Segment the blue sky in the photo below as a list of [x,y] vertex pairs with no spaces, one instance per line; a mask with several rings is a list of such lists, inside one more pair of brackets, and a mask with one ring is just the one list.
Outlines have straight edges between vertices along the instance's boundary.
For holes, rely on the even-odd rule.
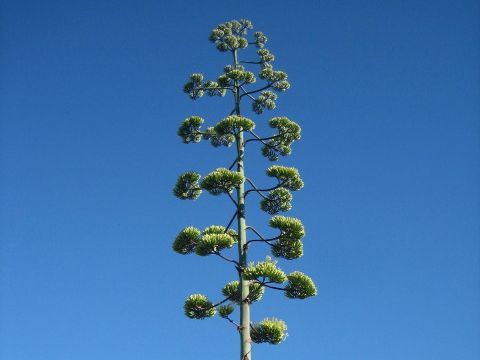
[[[279,264],[286,271],[298,269],[314,277],[320,295],[304,301],[289,300],[274,291],[251,310],[254,321],[270,315],[284,319],[289,325],[289,337],[281,346],[255,345],[253,358],[347,360],[479,359],[480,354],[479,135],[480,93],[479,4],[475,1],[306,1],[300,2],[126,1],[1,1],[0,82],[1,199],[0,356],[4,360],[205,359],[236,358],[239,342],[235,330],[219,319],[191,321],[181,313],[185,296],[199,291],[214,299],[220,298],[219,288],[235,277],[235,272],[216,258],[182,257],[171,251],[171,241],[182,227],[225,223],[232,212],[228,199],[204,196],[195,202],[181,202],[170,194],[177,175],[189,169],[205,172],[231,163],[234,149],[214,149],[207,144],[183,145],[175,132],[182,119],[195,113],[213,125],[231,110],[231,100],[206,98],[193,103],[180,90],[190,73],[199,71],[214,79],[231,58],[216,51],[207,39],[211,28],[232,18],[247,18],[270,38],[268,47],[276,56],[276,68],[287,71],[293,87],[280,97],[276,111],[257,116],[246,110],[264,134],[269,117],[286,115],[303,126],[302,140],[294,145],[292,155],[280,163],[298,167],[307,186],[294,195],[294,208],[288,215],[303,219],[307,232],[304,258]],[[269,184],[262,172],[269,164],[254,146],[247,153],[246,171],[260,184]],[[268,216],[259,212],[256,200],[247,206],[252,224],[268,233]],[[252,259],[261,259],[267,251],[259,246],[252,253]]]

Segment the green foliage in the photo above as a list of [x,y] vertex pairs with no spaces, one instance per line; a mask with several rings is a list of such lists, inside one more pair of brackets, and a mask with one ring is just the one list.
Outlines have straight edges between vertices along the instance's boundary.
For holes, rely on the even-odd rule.
[[210,140],[211,144],[215,147],[224,146],[228,147],[232,145],[235,141],[235,136],[230,134],[220,135],[215,131],[214,127],[209,127],[203,135],[204,140]]
[[286,189],[282,188],[278,188],[271,191],[269,193],[261,202],[261,209],[266,212],[272,215],[276,214],[281,211],[285,212],[291,209],[291,204],[292,196],[290,192]]
[[265,278],[270,282],[279,283],[283,283],[287,278],[285,273],[281,269],[276,266],[276,262],[268,257],[265,261],[261,262],[257,262],[256,264],[251,263],[244,269],[243,274],[244,278],[248,280],[259,280]]
[[268,168],[266,172],[267,176],[277,178],[279,182],[283,188],[291,190],[296,191],[302,188],[304,184],[299,174],[298,170],[292,167],[288,167],[277,165],[273,165]]
[[212,97],[215,96],[221,96],[221,97],[225,96],[226,92],[226,88],[217,82],[209,80],[203,84],[203,89],[208,92],[206,94]]
[[305,299],[305,298],[317,295],[317,290],[315,285],[312,279],[303,273],[296,270],[287,276],[288,282],[285,288],[285,295],[289,298]]
[[184,200],[188,199],[189,200],[194,200],[198,198],[201,194],[202,190],[199,185],[198,180],[200,179],[201,175],[195,172],[190,171],[183,174],[179,177],[173,190],[174,195],[178,198]]
[[231,171],[227,169],[223,168],[218,168],[206,176],[205,176],[200,185],[202,189],[207,191],[213,195],[219,195],[222,193],[230,193],[236,188],[244,181],[244,177],[236,171]]
[[215,308],[205,295],[199,294],[191,294],[186,300],[184,306],[184,312],[186,316],[192,319],[203,319],[214,316],[216,312]]
[[252,29],[252,23],[248,20],[241,19],[240,21],[234,20],[219,25],[214,29],[212,31],[209,37],[209,40],[214,43],[219,51],[223,52],[227,51],[231,51],[242,48],[246,48],[248,45],[248,40],[244,37],[247,33],[247,29]]
[[258,74],[261,79],[265,80],[277,91],[282,92],[290,88],[290,84],[287,80],[288,76],[284,71],[273,70],[273,66],[270,64],[264,63],[262,68]]
[[287,260],[291,260],[299,258],[303,255],[303,243],[299,240],[286,240],[281,238],[273,244],[271,248],[271,252],[273,256],[283,258]]
[[260,62],[263,63],[273,62],[275,60],[275,56],[267,49],[263,48],[257,51],[257,55],[258,54],[260,58]]
[[200,128],[204,121],[204,119],[198,116],[190,116],[183,121],[176,134],[182,137],[183,142],[187,144],[191,142],[200,142],[202,138],[201,131],[200,133]]
[[[238,199],[245,199],[246,193],[241,185],[245,182],[243,166],[245,143],[251,140],[263,142],[262,154],[272,162],[291,154],[293,142],[300,139],[301,127],[286,117],[273,117],[269,122],[269,126],[276,131],[272,136],[262,138],[252,132],[256,124],[251,120],[239,115],[242,98],[252,102],[252,111],[259,114],[276,108],[279,93],[290,88],[287,73],[274,69],[275,56],[265,47],[268,39],[261,31],[254,32],[252,40],[247,30],[254,28],[249,20],[232,20],[219,25],[211,31],[209,39],[220,52],[232,52],[234,63],[226,66],[216,80],[205,80],[201,73],[192,74],[182,90],[192,99],[197,99],[206,94],[210,96],[225,96],[228,89],[235,99],[235,108],[228,117],[202,131],[204,119],[198,116],[190,116],[182,122],[177,132],[184,143],[198,143],[203,139],[209,141],[213,147],[229,147],[238,140],[236,157],[240,171],[232,171],[225,168],[218,168],[203,178],[197,172],[187,172],[180,176],[173,190],[174,194],[181,199],[197,199],[204,189],[213,195],[228,194],[235,204],[237,210],[228,228],[237,217],[239,232],[217,225],[209,226],[202,231],[192,226],[186,227],[177,235],[172,245],[174,251],[183,255],[193,253],[202,256],[213,254],[219,255],[222,259],[235,264],[240,276],[240,281],[231,281],[222,288],[222,293],[227,298],[214,306],[204,294],[193,294],[187,298],[184,307],[185,315],[193,319],[202,319],[214,316],[218,308],[219,316],[236,325],[229,317],[233,313],[235,303],[245,312],[250,304],[261,299],[266,287],[283,291],[288,298],[303,299],[317,294],[317,290],[311,278],[296,270],[287,276],[269,256],[262,262],[246,264],[246,256],[240,256],[237,261],[223,256],[220,252],[239,243],[239,250],[248,250],[243,205],[237,203],[231,194],[236,189]],[[278,184],[265,196],[266,191],[256,189],[263,197],[260,204],[262,210],[272,215],[291,210],[292,192],[305,186],[296,168],[283,166],[271,166],[266,170],[267,176],[278,179]],[[265,240],[257,233],[262,240],[269,244],[273,256],[290,260],[303,256],[303,239],[305,232],[302,222],[295,218],[276,215],[272,217],[269,223],[271,227],[279,230],[280,234],[272,239]],[[278,344],[286,338],[287,325],[282,320],[267,318],[249,327],[249,318],[242,317],[241,324],[238,329],[243,340],[248,339],[249,332],[252,342]],[[257,59],[240,59],[238,50],[246,48],[249,44],[256,45]],[[250,344],[242,340],[242,358],[250,358]],[[249,286],[249,296],[242,301],[240,285]],[[258,65],[258,73],[250,71],[240,64]],[[243,132],[251,131],[255,138],[243,140]],[[248,86],[256,82],[259,78],[264,84],[252,89]],[[285,287],[273,285],[287,282]]]
[[249,131],[255,129],[255,123],[251,120],[247,118],[237,115],[230,115],[215,125],[214,129],[217,134],[221,136],[227,135],[232,134],[230,135],[235,135],[242,131]]
[[265,90],[267,91],[262,91],[260,96],[257,97],[252,103],[252,109],[255,113],[259,114],[263,113],[265,109],[271,110],[275,109],[276,105],[276,101],[278,97],[278,95],[271,91]]
[[285,340],[287,336],[287,327],[284,321],[273,318],[267,318],[258,323],[253,325],[251,331],[251,338],[254,343],[263,343],[278,344]]
[[269,122],[270,127],[278,130],[278,133],[268,140],[266,144],[262,149],[262,154],[271,161],[275,161],[278,160],[279,156],[287,156],[291,154],[291,146],[293,142],[300,139],[301,135],[301,129],[299,125],[285,117],[274,117]]
[[228,230],[225,230],[225,227],[220,225],[211,225],[204,229],[202,233],[203,235],[214,234],[221,234],[225,233],[229,235],[234,238],[236,242],[238,238],[238,233],[233,229],[229,228]]
[[188,254],[194,251],[196,245],[200,238],[201,231],[194,227],[190,226],[183,229],[177,236],[172,246],[173,250],[178,253],[184,255]]
[[229,317],[233,312],[234,310],[234,306],[230,304],[226,304],[228,305],[222,305],[218,307],[218,310],[219,316],[225,319]]
[[173,250],[178,253],[184,255],[194,252],[201,256],[206,256],[221,250],[232,247],[238,240],[238,234],[235,230],[231,229],[226,230],[224,226],[212,225],[203,230],[203,232],[194,227],[190,226],[183,229],[177,236],[172,246]]
[[195,247],[195,254],[202,256],[206,256],[218,252],[227,248],[231,248],[237,240],[230,235],[225,233],[218,234],[212,233],[214,234],[207,234],[202,236],[198,242]]
[[203,96],[206,90],[208,96],[223,96],[226,94],[226,90],[229,89],[228,84],[224,85],[214,81],[209,80],[204,82],[203,81],[204,78],[202,74],[198,73],[193,73],[190,77],[189,81],[183,86],[183,91],[188,94],[191,99],[195,100]]
[[258,31],[254,34],[256,40],[255,41],[255,45],[259,48],[263,48],[266,43],[268,40],[268,39],[262,32]]
[[304,227],[300,220],[296,218],[277,215],[271,218],[269,224],[272,228],[276,228],[281,231],[280,240],[291,241],[297,241],[302,239],[305,234]]
[[[241,304],[241,290],[239,286],[239,281],[231,281],[224,286],[222,290],[222,294],[227,297],[229,297],[231,301],[237,304]],[[261,299],[264,292],[264,288],[260,284],[253,282],[249,282],[249,290],[248,303],[252,303]]]
[[183,90],[184,92],[188,94],[191,99],[195,100],[203,96],[204,95],[204,91],[202,87],[203,75],[199,73],[195,73],[190,76],[190,80],[184,85]]
[[274,216],[270,221],[270,226],[279,229],[281,233],[279,239],[272,245],[271,250],[273,256],[280,257],[290,260],[298,258],[303,255],[303,245],[301,241],[305,234],[304,227],[300,220],[292,217]]
[[255,127],[255,123],[249,119],[241,116],[235,115],[231,115],[222,120],[213,127],[209,127],[203,135],[204,139],[209,140],[214,147],[223,146],[231,146],[235,141],[235,135],[244,130],[251,130]]

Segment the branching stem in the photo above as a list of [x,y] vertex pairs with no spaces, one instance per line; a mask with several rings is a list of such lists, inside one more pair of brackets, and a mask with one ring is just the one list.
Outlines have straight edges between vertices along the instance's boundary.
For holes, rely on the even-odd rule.
[[238,266],[240,265],[238,261],[228,258],[222,255],[219,251],[214,251],[216,252],[212,252],[212,254],[219,256],[219,257],[228,262],[234,263],[237,267]]

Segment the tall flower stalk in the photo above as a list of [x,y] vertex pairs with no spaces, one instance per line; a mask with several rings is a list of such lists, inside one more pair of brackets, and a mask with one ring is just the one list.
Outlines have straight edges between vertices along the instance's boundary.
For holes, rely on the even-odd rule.
[[[202,230],[189,225],[180,231],[173,243],[173,251],[183,255],[194,253],[200,256],[215,256],[230,264],[237,272],[238,280],[231,281],[222,288],[223,299],[213,304],[204,294],[194,294],[187,297],[184,306],[185,315],[193,319],[202,319],[213,317],[216,313],[235,327],[240,336],[240,360],[252,360],[252,343],[262,343],[279,344],[287,337],[285,321],[274,318],[268,318],[256,323],[251,321],[250,310],[252,304],[261,299],[265,289],[282,291],[288,299],[303,299],[316,295],[317,289],[311,278],[299,271],[295,271],[287,275],[277,265],[276,257],[290,260],[297,259],[303,255],[304,226],[299,219],[278,215],[291,209],[292,191],[300,190],[304,184],[297,169],[278,165],[269,166],[265,175],[276,179],[276,184],[258,188],[245,173],[244,167],[246,147],[251,143],[259,142],[262,146],[261,154],[271,161],[277,161],[282,156],[290,155],[292,143],[300,139],[301,127],[286,117],[272,117],[268,125],[276,132],[263,138],[255,132],[255,123],[241,114],[242,101],[249,101],[252,111],[257,114],[276,108],[277,95],[290,88],[287,73],[273,69],[274,55],[264,47],[268,38],[261,32],[257,31],[251,36],[252,23],[247,20],[233,20],[220,25],[212,30],[209,39],[220,52],[231,53],[231,63],[225,66],[223,73],[215,80],[204,80],[203,74],[193,73],[183,89],[191,99],[196,100],[204,95],[224,97],[228,94],[233,95],[233,108],[230,114],[213,126],[202,130],[204,119],[198,116],[190,116],[181,123],[178,132],[184,143],[197,143],[203,140],[208,141],[215,147],[230,147],[235,143],[235,159],[229,168],[219,168],[203,177],[197,172],[186,172],[180,176],[174,188],[174,195],[183,200],[196,200],[204,190],[215,196],[224,195],[232,202],[235,211],[226,226],[212,225]],[[263,235],[246,220],[245,203],[249,194],[259,195],[261,209],[273,216],[268,224],[277,234],[269,237]],[[262,261],[249,263],[247,257],[250,246],[262,243],[268,247],[273,257],[268,256]],[[257,58],[253,60],[240,60],[240,52],[250,46],[255,45]],[[245,66],[257,67],[257,75],[265,84],[252,88],[257,79],[252,71],[247,70]],[[237,258],[226,256],[226,251],[236,245],[238,249]],[[238,321],[232,317],[236,307],[240,308]],[[237,230],[232,228],[236,220]]]

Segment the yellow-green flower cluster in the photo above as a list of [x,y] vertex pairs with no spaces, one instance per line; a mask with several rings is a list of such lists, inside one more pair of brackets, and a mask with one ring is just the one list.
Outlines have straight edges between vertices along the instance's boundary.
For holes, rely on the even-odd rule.
[[200,230],[192,226],[189,226],[180,231],[180,232],[175,239],[172,246],[173,250],[178,253],[184,255],[188,254],[193,252],[200,238],[201,234]]
[[287,80],[288,76],[285,72],[281,71],[275,71],[271,65],[265,63],[262,69],[260,70],[259,75],[260,78],[269,82],[270,82],[273,88],[278,91],[284,91],[286,90],[291,86]]
[[277,165],[273,165],[268,168],[266,172],[267,176],[276,178],[283,188],[291,190],[296,191],[302,188],[304,184],[301,178],[297,169],[296,168]]
[[255,123],[251,120],[247,118],[237,115],[230,115],[215,125],[214,129],[217,134],[221,136],[228,135],[235,135],[242,131],[249,131],[255,129]]
[[222,52],[229,51],[233,51],[237,49],[246,48],[248,45],[248,40],[244,37],[247,33],[247,30],[253,28],[252,23],[248,20],[243,19],[239,21],[233,20],[219,25],[214,29],[212,31],[208,39],[215,44],[217,49]]
[[267,49],[263,48],[258,50],[257,53],[258,54],[260,58],[260,62],[263,63],[271,62],[275,60],[275,56]]
[[271,161],[278,161],[279,155],[284,156],[290,155],[291,151],[291,144],[301,138],[301,129],[299,125],[286,117],[273,117],[269,122],[270,127],[278,130],[278,133],[268,140],[262,150],[263,155],[267,157]]
[[227,248],[231,248],[237,240],[230,235],[226,233],[212,233],[203,235],[197,243],[195,247],[195,253],[200,256],[206,256],[212,254],[217,253]]
[[190,171],[181,175],[177,181],[173,190],[174,195],[180,199],[184,200],[188,199],[189,200],[194,200],[198,198],[202,192],[202,190],[199,185],[198,181],[201,176],[195,172]]
[[254,33],[255,41],[255,45],[259,48],[263,48],[264,46],[268,40],[268,39],[264,34],[263,32],[258,31]]
[[287,276],[288,282],[285,288],[285,296],[289,298],[304,299],[313,296],[317,295],[317,289],[313,281],[310,277],[299,271],[296,271],[291,273]]
[[287,279],[285,273],[281,269],[276,266],[276,261],[274,261],[269,258],[268,257],[265,261],[259,262],[255,264],[251,263],[244,269],[243,274],[245,279],[250,280],[259,280],[263,278],[268,279],[269,282],[279,283],[283,283]]
[[272,256],[279,257],[289,260],[295,259],[301,257],[303,254],[303,244],[301,240],[304,237],[305,233],[303,225],[300,220],[292,217],[278,216],[274,216],[270,221],[270,225],[272,228],[276,228],[280,230],[280,235],[276,242],[272,244],[271,250]]
[[205,295],[201,294],[191,294],[186,300],[184,306],[184,312],[186,316],[192,319],[203,319],[214,316],[216,312],[215,308]]
[[263,343],[278,344],[285,340],[287,336],[287,327],[284,321],[273,318],[267,318],[258,323],[254,324],[251,329],[251,338],[254,343]]
[[204,121],[204,119],[198,116],[190,116],[183,121],[180,126],[176,134],[181,137],[184,143],[196,142],[197,143],[201,141],[202,137],[200,130],[200,128]]
[[221,135],[216,132],[214,127],[209,127],[203,134],[203,138],[206,140],[210,140],[211,144],[215,147],[224,146],[228,147],[232,145],[235,141],[235,136],[231,134],[227,134]]
[[[241,304],[241,290],[239,286],[239,281],[231,281],[224,286],[222,290],[222,294],[227,297],[229,297],[231,301],[237,304]],[[247,301],[248,303],[252,303],[261,299],[264,292],[264,288],[259,284],[254,282],[250,282],[249,287],[249,295]]]
[[276,101],[278,97],[278,95],[271,91],[265,90],[267,91],[262,91],[260,95],[252,102],[252,109],[255,113],[260,114],[262,114],[265,109],[271,110],[275,109],[276,105]]
[[229,317],[233,312],[234,310],[234,306],[231,304],[225,304],[227,305],[222,305],[218,307],[218,310],[219,316],[225,319]]
[[203,232],[192,226],[187,227],[180,231],[172,245],[173,250],[178,253],[184,255],[194,252],[198,255],[203,256],[209,255],[213,253],[218,252],[226,248],[232,247],[238,240],[238,235],[236,231],[232,229],[225,230],[225,227],[217,225],[211,225],[203,230]]
[[234,189],[239,187],[242,182],[244,181],[244,177],[236,171],[232,171],[224,168],[218,168],[203,178],[200,184],[201,188],[207,191],[213,195],[219,195],[223,193],[231,193]]
[[261,202],[261,209],[266,212],[272,215],[277,213],[281,211],[285,212],[291,209],[291,204],[292,196],[290,192],[286,189],[282,188],[278,188],[271,191],[269,193]]

